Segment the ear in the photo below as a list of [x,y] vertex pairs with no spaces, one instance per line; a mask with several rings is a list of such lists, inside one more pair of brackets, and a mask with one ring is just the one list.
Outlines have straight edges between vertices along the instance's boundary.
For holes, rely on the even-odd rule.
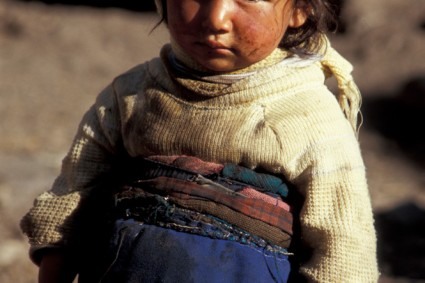
[[301,26],[306,22],[308,16],[304,8],[298,7],[300,8],[294,8],[293,12],[289,21],[289,27],[293,28],[297,28]]

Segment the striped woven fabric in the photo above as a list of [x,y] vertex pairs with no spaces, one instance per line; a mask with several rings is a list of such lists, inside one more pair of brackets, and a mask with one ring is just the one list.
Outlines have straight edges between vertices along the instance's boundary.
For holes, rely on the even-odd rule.
[[202,199],[212,201],[216,203],[224,205],[238,212],[276,227],[292,235],[292,214],[279,206],[273,205],[261,199],[254,199],[238,193],[223,189],[219,186],[215,186],[212,182],[206,182],[201,178],[197,178],[192,181],[188,181],[165,177],[158,177],[154,179],[141,181],[136,185],[148,190],[153,190],[162,195],[167,195],[183,199]]
[[184,156],[157,156],[137,161],[137,166],[132,166],[133,170],[130,177],[130,182],[117,196],[117,201],[121,208],[127,206],[137,206],[137,198],[143,199],[143,192],[160,196],[172,204],[199,212],[214,216],[246,230],[254,235],[262,237],[274,244],[287,248],[292,234],[293,217],[289,206],[282,198],[288,194],[288,188],[282,180],[274,176],[256,172],[240,166],[227,164],[223,165],[209,162],[205,162],[197,158]]

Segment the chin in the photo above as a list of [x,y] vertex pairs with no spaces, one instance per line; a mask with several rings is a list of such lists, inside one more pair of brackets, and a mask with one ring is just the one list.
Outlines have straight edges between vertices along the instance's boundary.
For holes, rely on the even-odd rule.
[[241,69],[233,64],[225,63],[216,64],[218,63],[213,63],[203,62],[201,65],[208,70],[212,72],[223,73],[237,71],[235,70]]

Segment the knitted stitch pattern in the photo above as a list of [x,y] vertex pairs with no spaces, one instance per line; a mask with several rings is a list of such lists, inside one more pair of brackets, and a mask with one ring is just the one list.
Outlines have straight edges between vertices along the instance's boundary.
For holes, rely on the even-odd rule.
[[120,76],[98,96],[97,100],[84,117],[69,153],[63,161],[62,170],[50,191],[42,194],[36,199],[34,206],[21,222],[22,229],[29,236],[32,256],[40,248],[67,245],[72,235],[78,233],[78,225],[73,217],[94,187],[106,176],[113,176],[117,158],[124,153],[130,157],[141,157],[153,155],[184,155],[195,156],[211,162],[240,164],[251,169],[259,168],[275,174],[281,174],[296,187],[305,198],[300,217],[302,238],[313,250],[313,256],[301,266],[301,272],[312,282],[376,282],[378,275],[376,259],[376,240],[369,194],[365,176],[365,169],[353,127],[344,115],[335,96],[324,86],[324,66],[318,61],[303,65],[277,64],[260,70],[229,85],[202,81],[175,73],[169,62],[170,46],[165,46],[160,57],[136,67]]

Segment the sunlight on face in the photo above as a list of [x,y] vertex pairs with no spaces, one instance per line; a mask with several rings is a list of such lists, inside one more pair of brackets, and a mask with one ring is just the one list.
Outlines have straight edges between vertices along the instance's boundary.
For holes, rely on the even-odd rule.
[[278,45],[285,33],[288,26],[297,26],[303,23],[293,6],[293,0],[167,0],[167,11],[168,25],[171,35],[177,44],[200,65],[209,70],[216,72],[228,72],[247,67],[267,57]]

